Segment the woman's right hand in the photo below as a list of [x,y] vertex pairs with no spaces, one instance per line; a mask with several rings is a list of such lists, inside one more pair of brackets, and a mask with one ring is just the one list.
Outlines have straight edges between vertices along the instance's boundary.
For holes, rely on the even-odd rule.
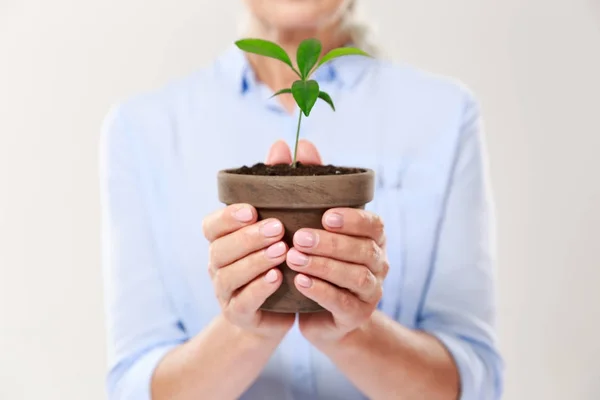
[[[280,221],[269,219],[258,222],[256,208],[246,204],[235,204],[219,210],[206,217],[203,222],[204,235],[210,243],[209,252],[209,273],[224,316],[232,324],[244,330],[266,338],[282,338],[295,322],[295,315],[275,313],[259,310],[264,301],[279,288],[282,282],[282,273],[275,267],[285,261],[288,248],[282,240],[284,233],[284,228]],[[265,164],[292,164],[291,150],[284,141],[277,141],[271,146]],[[300,140],[297,151],[298,161],[307,164],[322,164],[321,157],[315,146],[306,140]]]
[[216,296],[220,303],[224,317],[232,324],[244,330],[266,338],[282,338],[294,323],[295,315],[274,313],[258,310],[264,301],[279,288],[282,282],[282,272],[275,267],[284,262],[288,248],[282,240],[284,228],[281,222],[275,219],[268,219],[257,222],[257,213],[254,207],[246,204],[236,204],[221,209],[206,217],[203,222],[203,232],[210,244],[208,269],[212,280]]

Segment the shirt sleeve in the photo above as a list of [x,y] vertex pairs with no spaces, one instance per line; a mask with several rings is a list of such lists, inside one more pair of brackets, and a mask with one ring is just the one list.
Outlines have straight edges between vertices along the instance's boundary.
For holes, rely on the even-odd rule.
[[447,348],[456,362],[461,379],[461,400],[493,400],[501,398],[503,364],[497,348],[494,326],[495,314],[494,219],[481,119],[477,105],[471,97],[466,104],[456,154],[444,204],[444,211],[440,222],[430,281],[419,314],[418,327],[437,337]]
[[133,141],[137,133],[123,116],[123,107],[113,107],[103,124],[100,147],[100,171],[102,218],[102,246],[108,357],[107,395],[110,400],[150,400],[150,382],[155,367],[167,352],[186,340],[186,335],[173,309],[160,276],[159,261],[152,228],[153,216],[149,207],[149,199],[143,184],[139,142]]

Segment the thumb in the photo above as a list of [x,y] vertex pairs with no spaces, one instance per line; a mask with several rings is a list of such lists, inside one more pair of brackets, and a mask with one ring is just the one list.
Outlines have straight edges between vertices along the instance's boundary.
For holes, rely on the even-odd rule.
[[266,163],[267,165],[286,164],[292,164],[292,159],[291,152],[289,147],[283,140],[279,140],[272,145],[267,156]]
[[304,139],[301,139],[298,144],[298,148],[297,157],[298,161],[306,165],[323,165],[322,160],[320,155],[315,145],[309,141]]

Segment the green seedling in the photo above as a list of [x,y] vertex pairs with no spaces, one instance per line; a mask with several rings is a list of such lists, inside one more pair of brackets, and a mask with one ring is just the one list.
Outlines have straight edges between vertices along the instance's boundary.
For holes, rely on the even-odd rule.
[[289,66],[299,78],[293,83],[291,88],[285,88],[276,92],[273,97],[283,94],[291,94],[300,110],[296,135],[292,167],[295,168],[297,164],[297,153],[301,122],[303,113],[307,118],[318,99],[325,101],[335,111],[333,100],[329,94],[320,90],[318,82],[309,78],[322,65],[336,58],[352,55],[369,56],[366,52],[354,47],[343,47],[334,49],[321,57],[322,45],[318,39],[307,39],[301,42],[297,50],[296,60],[297,70],[293,65],[291,59],[284,49],[277,44],[266,40],[249,38],[240,40],[235,43],[239,49],[246,52],[277,59]]

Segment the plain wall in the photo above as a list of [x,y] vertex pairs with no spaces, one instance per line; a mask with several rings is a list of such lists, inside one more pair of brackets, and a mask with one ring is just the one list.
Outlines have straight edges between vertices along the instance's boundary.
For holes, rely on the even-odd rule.
[[[0,399],[94,400],[104,398],[104,344],[97,161],[99,125],[110,104],[139,90],[155,87],[207,63],[236,38],[240,1],[181,0],[174,2],[154,0],[0,0]],[[599,0],[370,0],[366,6],[391,56],[441,74],[451,75],[465,82],[482,102],[486,122],[498,216],[499,334],[507,367],[506,400],[600,399],[600,289],[600,210],[600,177],[600,11]]]

